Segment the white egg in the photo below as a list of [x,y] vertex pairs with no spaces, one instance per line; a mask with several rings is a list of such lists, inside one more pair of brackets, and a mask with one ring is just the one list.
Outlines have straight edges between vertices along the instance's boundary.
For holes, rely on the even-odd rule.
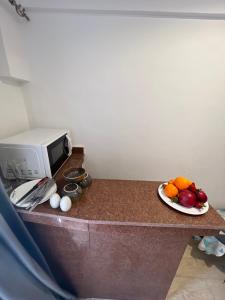
[[65,196],[61,198],[60,205],[61,210],[65,212],[69,211],[72,205],[72,202],[70,198],[71,197]]
[[59,194],[55,193],[50,197],[50,206],[53,208],[57,208],[59,207],[61,198],[60,198]]

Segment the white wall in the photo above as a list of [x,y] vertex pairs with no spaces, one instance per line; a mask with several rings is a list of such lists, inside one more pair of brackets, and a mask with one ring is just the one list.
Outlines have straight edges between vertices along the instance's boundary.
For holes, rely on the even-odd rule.
[[24,45],[23,36],[23,26],[28,22],[18,16],[14,8],[10,4],[5,1],[4,2],[0,0],[0,79],[12,83],[17,82],[21,83],[28,80],[29,76],[28,67],[26,62]]
[[9,85],[2,82],[1,79],[7,79],[7,81],[16,84],[14,80],[9,80],[13,77],[22,79],[23,64],[21,63],[22,53],[25,50],[22,50],[23,45],[22,36],[22,22],[11,6],[7,2],[0,1],[0,78],[0,139],[12,135],[29,128],[28,117],[21,88],[15,85]]
[[23,97],[22,92],[20,87],[7,85],[1,82],[0,83],[0,138],[4,138],[8,136],[12,135],[29,128],[28,118]]
[[32,126],[53,127],[68,127],[72,132],[74,144],[80,143],[86,145],[87,157],[87,168],[94,177],[109,178],[165,180],[178,175],[184,175],[194,180],[208,192],[212,204],[216,207],[225,207],[223,196],[225,168],[225,141],[224,137],[225,119],[225,21],[162,19],[114,16],[87,16],[81,15],[33,12],[30,16],[32,20],[26,28],[27,53],[31,71],[31,84],[25,85],[24,92]]

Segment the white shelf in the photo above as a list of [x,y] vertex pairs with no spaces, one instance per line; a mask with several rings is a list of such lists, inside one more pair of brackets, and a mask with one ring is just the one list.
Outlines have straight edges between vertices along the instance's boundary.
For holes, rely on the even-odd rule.
[[4,6],[0,5],[0,80],[8,84],[19,85],[29,82],[29,78],[28,67],[25,56],[24,43],[23,39],[24,37],[22,30],[23,30],[23,26],[21,26],[21,21],[17,15],[12,14],[13,10],[9,10]]

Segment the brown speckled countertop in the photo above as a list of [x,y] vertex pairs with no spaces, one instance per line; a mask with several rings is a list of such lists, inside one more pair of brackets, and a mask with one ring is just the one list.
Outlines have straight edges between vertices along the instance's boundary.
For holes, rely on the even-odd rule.
[[[54,209],[50,207],[49,202],[40,205],[32,212],[19,210],[20,216],[26,221],[37,223],[50,224],[54,225],[56,221],[71,223],[72,221],[80,223],[127,225],[141,226],[160,227],[192,228],[207,229],[217,229],[215,230],[225,229],[225,222],[211,206],[207,214],[200,216],[190,216],[176,211],[168,206],[160,200],[157,191],[160,182],[144,181],[118,180],[95,179],[90,187],[85,190],[80,200],[73,203],[72,208],[69,212],[65,213],[60,211],[60,209]],[[64,183],[62,176],[63,170],[72,166],[81,166],[83,162],[83,153],[78,151],[74,151],[73,155],[60,171],[55,178],[58,185],[59,192]]]
[[119,224],[123,223],[128,224],[139,225],[188,228],[225,229],[225,223],[221,217],[216,212],[213,208],[210,208],[207,214],[200,216],[190,216],[176,211],[165,204],[161,201],[157,194],[157,189],[160,182],[137,181],[115,180],[109,180],[97,179],[93,181],[92,186],[86,189],[80,200],[73,203],[72,209],[65,214],[58,209],[52,209],[48,202],[38,206],[32,213],[26,212],[22,214],[29,214],[35,216],[47,215],[60,216],[68,218],[73,218],[85,220],[89,222],[100,223]]
[[[33,212],[19,211],[26,224],[28,229],[39,246],[60,284],[66,281],[70,284],[64,287],[73,289],[82,298],[95,298],[120,299],[122,294],[124,299],[165,299],[170,285],[174,277],[187,244],[193,235],[217,235],[220,229],[225,229],[225,222],[211,206],[207,214],[200,216],[192,216],[183,214],[174,210],[161,201],[157,192],[160,182],[117,180],[95,179],[90,187],[85,190],[80,200],[74,203],[70,211],[66,213],[61,212],[60,209],[52,209],[48,202],[38,206]],[[81,166],[83,162],[83,154],[75,152],[55,177],[59,191],[65,183],[62,175],[62,171],[72,166]]]

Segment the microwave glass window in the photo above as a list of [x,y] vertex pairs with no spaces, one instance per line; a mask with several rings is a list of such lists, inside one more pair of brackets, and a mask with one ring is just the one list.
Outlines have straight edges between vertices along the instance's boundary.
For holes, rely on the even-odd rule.
[[59,158],[63,155],[63,145],[64,144],[60,143],[59,144],[52,148],[52,163],[55,164]]
[[53,177],[60,167],[68,157],[67,153],[66,142],[66,136],[63,136],[47,147],[48,151],[49,160],[50,162],[50,166],[52,175]]

